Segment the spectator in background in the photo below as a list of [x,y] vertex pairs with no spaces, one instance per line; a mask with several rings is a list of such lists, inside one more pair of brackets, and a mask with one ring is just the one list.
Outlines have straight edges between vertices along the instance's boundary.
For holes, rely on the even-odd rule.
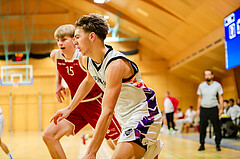
[[232,99],[229,99],[229,102],[230,106],[228,111],[227,112],[227,116],[231,117],[232,120],[235,125],[238,125],[239,123],[240,111],[240,107],[238,105],[234,105],[234,99],[230,98]]
[[194,120],[196,116],[196,112],[197,111],[193,110],[193,106],[190,106],[189,109],[188,108],[185,114],[184,119],[180,119],[176,120],[176,125],[179,133],[180,131],[181,133],[184,124],[188,124],[190,125],[194,123]]
[[166,92],[166,97],[164,99],[164,111],[166,115],[167,122],[169,133],[171,128],[175,131],[176,131],[174,122],[173,118],[174,120],[174,111],[175,113],[178,105],[178,100],[175,98],[170,96],[170,92]]
[[240,108],[240,98],[238,98],[237,100],[237,104]]
[[193,106],[189,106],[189,110],[188,108],[185,114],[185,122],[191,123],[192,124],[193,123],[197,113],[195,112],[197,111],[193,110]]
[[177,108],[177,112],[174,114],[174,118],[175,120],[182,119],[184,118],[184,114],[181,109],[182,108]]
[[[223,90],[221,84],[215,81],[213,81],[214,75],[213,76],[213,71],[208,69],[204,71],[205,79],[206,81],[201,83],[198,88],[197,92],[198,96],[197,112],[198,116],[200,112],[200,143],[201,145],[198,150],[199,151],[205,150],[204,144],[205,144],[206,131],[208,124],[208,120],[210,120],[213,125],[216,136],[215,138],[216,148],[217,151],[221,151],[220,145],[221,139],[221,128],[219,118],[221,115],[223,111]],[[218,93],[218,97],[217,99],[217,95]]]
[[229,101],[228,100],[224,100],[223,103],[223,114],[225,114],[226,115],[229,109]]

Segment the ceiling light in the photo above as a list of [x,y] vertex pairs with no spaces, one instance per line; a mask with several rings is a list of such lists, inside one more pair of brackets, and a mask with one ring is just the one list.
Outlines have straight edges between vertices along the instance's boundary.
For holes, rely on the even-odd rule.
[[104,15],[105,20],[106,19],[109,19],[109,16],[108,15]]
[[102,4],[111,0],[94,0],[95,3],[101,3]]
[[135,10],[141,14],[146,17],[150,15],[145,11],[139,8],[138,8]]

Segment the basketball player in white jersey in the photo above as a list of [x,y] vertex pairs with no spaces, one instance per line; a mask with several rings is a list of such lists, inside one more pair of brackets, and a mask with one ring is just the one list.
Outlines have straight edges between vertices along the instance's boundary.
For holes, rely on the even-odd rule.
[[1,142],[3,141],[1,140],[4,128],[4,118],[2,114],[2,110],[0,106],[0,146],[4,152],[8,155],[10,159],[12,159],[12,157],[8,149],[8,148],[5,143]]
[[[77,107],[65,120],[63,120],[56,125],[52,123],[47,127],[43,134],[43,139],[49,151],[52,158],[57,159],[65,159],[66,156],[62,147],[60,143],[60,139],[65,135],[68,136],[77,134],[82,128],[88,124],[95,128],[96,124],[101,113],[101,109],[102,93],[101,89],[96,84],[80,104]],[[53,36],[57,39],[57,43],[60,49],[54,49],[51,53],[51,57],[57,68],[56,73],[56,95],[59,102],[63,102],[64,98],[62,91],[65,92],[65,88],[61,84],[61,80],[64,79],[67,84],[73,98],[80,84],[85,78],[87,74],[81,65],[82,56],[76,47],[73,42],[74,37],[75,27],[70,24],[60,26],[55,32]],[[105,137],[107,139],[111,139],[117,141],[120,135],[121,128],[117,121],[115,117],[114,117],[109,127],[109,130]],[[114,148],[112,141],[107,141],[108,144]]]
[[125,159],[135,158],[139,159],[143,157],[146,159],[154,159],[158,158],[162,145],[158,138],[160,130],[162,117],[161,113],[156,101],[156,97],[154,91],[147,87],[143,82],[136,64],[131,61],[123,54],[115,50],[110,46],[104,45],[104,40],[107,36],[109,27],[107,22],[102,16],[95,14],[89,14],[79,18],[75,24],[76,29],[75,32],[76,44],[78,48],[85,56],[83,60],[83,65],[88,71],[87,77],[84,80],[80,85],[73,100],[68,107],[57,111],[53,118],[55,124],[68,116],[82,100],[96,82],[104,92],[102,107],[102,112],[96,126],[94,134],[90,144],[83,158],[84,159],[94,159],[100,147],[106,133],[114,112],[122,128],[122,132],[112,158]]

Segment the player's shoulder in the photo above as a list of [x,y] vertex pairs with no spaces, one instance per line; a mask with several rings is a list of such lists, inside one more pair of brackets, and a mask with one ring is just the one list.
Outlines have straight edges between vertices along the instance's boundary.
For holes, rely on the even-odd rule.
[[50,54],[50,56],[53,60],[54,59],[56,55],[59,50],[60,49],[53,49]]
[[126,60],[122,58],[117,58],[113,60],[108,64],[108,68],[112,68],[117,70],[123,67],[126,67],[127,65],[125,62]]

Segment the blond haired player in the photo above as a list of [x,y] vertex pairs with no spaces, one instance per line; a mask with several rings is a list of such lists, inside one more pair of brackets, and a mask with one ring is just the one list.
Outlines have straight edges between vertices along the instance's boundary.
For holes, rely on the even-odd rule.
[[[52,158],[61,159],[67,158],[65,154],[59,140],[65,135],[73,135],[79,132],[82,128],[88,124],[95,128],[97,122],[102,110],[101,107],[102,96],[102,92],[99,87],[95,84],[91,90],[84,99],[81,103],[79,103],[74,111],[72,111],[68,117],[57,124],[51,123],[43,133],[43,139],[48,148]],[[59,49],[56,49],[51,52],[51,58],[55,64],[57,69],[56,78],[56,95],[59,102],[62,102],[64,99],[62,92],[65,92],[65,88],[61,84],[61,80],[64,79],[69,87],[72,96],[73,98],[79,86],[86,76],[87,74],[81,66],[81,62],[82,56],[74,44],[74,35],[75,27],[72,25],[62,25],[56,30],[54,35],[57,40],[57,42]],[[109,130],[105,137],[107,139],[117,140],[119,138],[120,130],[121,129],[116,119],[114,117],[108,129]]]

